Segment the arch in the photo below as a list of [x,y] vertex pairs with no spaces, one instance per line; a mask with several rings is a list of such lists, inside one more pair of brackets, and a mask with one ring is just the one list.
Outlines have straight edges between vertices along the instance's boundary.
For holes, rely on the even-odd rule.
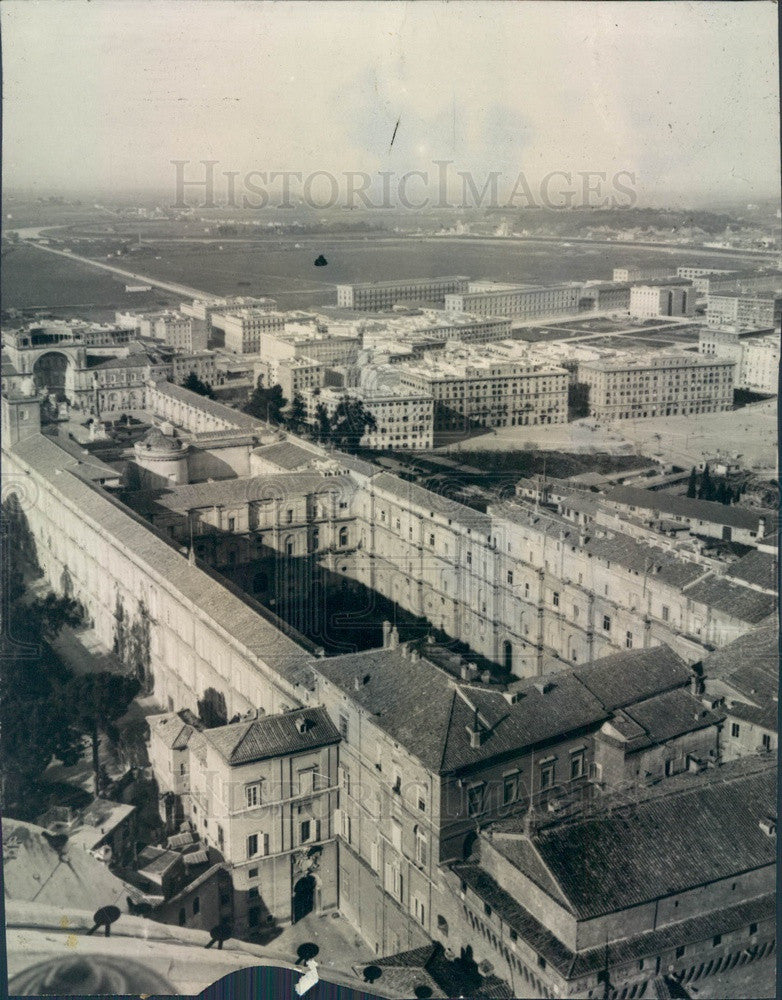
[[347,526],[342,526],[339,530],[338,543],[340,547],[346,547],[348,544],[348,530]]
[[512,643],[507,639],[503,642],[502,651],[502,659],[504,668],[510,673],[512,672],[513,668],[514,652]]
[[314,876],[307,874],[296,883],[294,887],[292,906],[292,922],[296,923],[308,914],[314,910],[315,906],[317,885]]
[[58,399],[65,399],[65,389],[68,369],[72,366],[72,362],[68,355],[60,351],[47,351],[39,356],[33,364],[33,375],[36,387],[46,392],[56,394]]

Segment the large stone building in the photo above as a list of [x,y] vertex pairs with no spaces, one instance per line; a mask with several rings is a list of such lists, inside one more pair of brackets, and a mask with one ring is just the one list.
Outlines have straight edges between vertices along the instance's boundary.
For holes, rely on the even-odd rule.
[[688,317],[694,315],[695,293],[691,280],[683,278],[661,278],[631,287],[629,308],[631,316],[638,318],[652,318],[674,316]]
[[260,308],[244,308],[219,314],[213,313],[211,318],[214,326],[218,321],[224,334],[224,346],[227,351],[237,354],[256,354],[260,352],[262,340],[266,335],[284,330],[285,322],[284,314],[270,311]]
[[359,400],[365,411],[374,418],[375,426],[365,428],[358,441],[361,447],[378,450],[424,450],[432,448],[434,423],[432,395],[423,390],[402,385],[390,387],[364,388],[357,387],[312,389],[305,391],[303,396],[306,407],[308,423],[316,425],[318,407],[322,405],[331,420],[343,400]]
[[447,295],[467,290],[470,278],[463,276],[448,276],[444,277],[407,279],[354,284],[337,285],[337,305],[343,308],[359,310],[377,310],[390,308],[399,303],[412,304],[442,302]]
[[582,288],[580,284],[568,284],[545,286],[524,285],[484,286],[480,283],[471,283],[469,291],[448,294],[445,299],[445,307],[448,312],[459,313],[466,312],[481,316],[504,316],[519,320],[526,320],[564,315],[575,315],[579,313]]
[[678,415],[689,415],[724,411],[732,406],[735,363],[730,360],[707,356],[678,353],[652,353],[647,356],[627,353],[579,364],[578,380],[589,387],[589,412],[600,419],[615,420]]
[[[178,713],[216,695],[233,724],[162,741],[161,788],[188,798],[189,820],[214,848],[233,869],[243,927],[275,910],[280,921],[337,904],[379,955],[437,943],[505,980],[512,994],[595,996],[605,973],[621,994],[671,970],[699,981],[746,950],[764,955],[772,944],[773,776],[744,759],[719,767],[726,725],[752,707],[752,678],[722,675],[733,696],[710,689],[708,654],[770,621],[776,602],[765,564],[720,566],[692,551],[516,502],[496,503],[483,514],[397,478],[361,460],[288,441],[264,444],[261,423],[172,385],[146,387],[155,418],[172,423],[195,454],[228,436],[244,457],[283,469],[312,465],[307,473],[282,472],[278,497],[254,497],[245,471],[222,483],[182,484],[152,499],[180,497],[180,509],[168,509],[174,531],[147,522],[104,487],[94,463],[40,434],[38,396],[13,393],[3,397],[4,492],[21,498],[47,583],[80,599],[99,643],[110,649],[129,628],[146,639],[137,670],[161,709]],[[383,648],[329,657],[195,555],[194,546],[213,532],[250,551],[258,539],[275,538],[275,555],[282,563],[299,555],[293,546],[312,546],[314,529],[324,532],[335,569],[425,619],[449,643],[401,641],[388,623]],[[274,778],[277,767],[283,792],[280,813],[291,822],[267,830],[263,796],[247,801],[247,790]],[[579,810],[620,786],[609,808],[628,812],[620,835]],[[688,845],[672,884],[655,860],[673,841]],[[294,811],[315,799],[329,802],[327,818]],[[322,787],[301,786],[298,770],[327,775]],[[512,859],[489,858],[499,842],[516,844]],[[568,882],[562,871],[587,850],[587,861]],[[336,485],[334,506],[319,505],[318,489]],[[286,476],[307,475],[313,483],[296,494]],[[303,734],[297,723],[314,711],[317,725]],[[657,816],[664,835],[650,837]],[[622,863],[635,858],[630,879]],[[334,767],[343,766],[336,793]]]
[[487,348],[478,351],[467,349],[460,354],[452,351],[442,356],[429,357],[414,364],[399,365],[399,384],[432,396],[435,407],[435,424],[437,429],[464,429],[473,426],[498,427],[563,423],[567,421],[568,388],[569,374],[562,368],[536,362],[524,357],[514,358],[509,354]]
[[731,327],[741,330],[769,328],[779,328],[782,317],[782,295],[774,292],[755,292],[751,293],[729,292],[713,293],[709,292],[706,318],[709,325],[721,327]]

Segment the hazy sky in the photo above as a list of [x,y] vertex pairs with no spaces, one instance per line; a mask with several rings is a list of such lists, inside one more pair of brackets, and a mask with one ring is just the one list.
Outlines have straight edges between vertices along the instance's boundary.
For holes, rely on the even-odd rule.
[[634,171],[641,203],[707,203],[715,196],[750,201],[778,193],[779,129],[775,6],[770,2],[748,3],[351,3],[258,3],[166,0],[2,0],[4,183],[46,189],[172,188],[175,160],[219,160],[219,170],[367,171],[428,169],[440,158],[480,175],[493,170],[534,180],[553,170]]

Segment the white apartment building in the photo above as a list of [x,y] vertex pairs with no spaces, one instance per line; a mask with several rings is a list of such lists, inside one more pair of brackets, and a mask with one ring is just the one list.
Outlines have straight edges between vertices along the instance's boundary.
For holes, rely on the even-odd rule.
[[613,420],[708,413],[727,410],[733,403],[735,361],[687,354],[665,354],[651,353],[647,355],[626,354],[579,364],[578,380],[590,387],[590,413],[601,419]]
[[325,383],[327,369],[324,364],[314,359],[306,357],[295,357],[282,359],[277,365],[276,374],[273,378],[269,370],[269,384],[278,384],[282,387],[283,396],[290,401],[297,395],[303,395],[307,390],[322,387]]
[[686,279],[664,279],[659,281],[633,286],[630,293],[630,315],[636,318],[655,318],[663,316],[690,316],[694,315],[695,295],[692,282]]
[[644,281],[662,279],[670,276],[672,272],[670,268],[649,268],[627,267],[613,268],[613,282]]
[[563,423],[567,421],[568,386],[569,374],[564,368],[545,363],[537,363],[524,358],[503,357],[499,350],[487,358],[465,351],[461,357],[427,359],[417,363],[398,365],[400,385],[432,396],[435,407],[435,424],[438,429],[461,429],[471,425],[498,427]]
[[766,337],[749,339],[744,343],[743,364],[743,385],[747,388],[760,392],[777,394],[780,371],[780,337],[778,333]]
[[245,308],[239,310],[213,315],[213,325],[217,325],[216,321],[219,317],[220,326],[225,336],[225,350],[239,354],[252,354],[260,352],[262,340],[266,335],[284,330],[285,318],[283,313],[271,312],[256,308]]
[[739,329],[747,329],[778,326],[782,315],[782,297],[772,292],[767,292],[744,294],[736,292],[732,293],[709,294],[706,317],[709,325],[720,326],[733,326]]
[[363,404],[365,409],[375,417],[376,427],[363,435],[360,441],[361,447],[379,450],[422,450],[433,448],[433,400],[431,395],[409,388],[400,387],[396,388],[369,389],[355,388],[329,388],[308,390],[304,393],[308,422],[315,423],[318,404],[323,404],[331,418],[339,404],[345,397],[359,399]]
[[352,364],[356,362],[361,345],[360,336],[331,336],[327,333],[321,332],[314,327],[310,327],[303,331],[284,328],[267,333],[261,340],[259,349],[260,359],[267,367],[272,385],[280,379],[279,367],[281,362],[301,358],[322,364],[326,368],[337,365]]
[[471,284],[469,292],[447,294],[445,298],[446,312],[457,313],[466,312],[481,316],[501,316],[524,320],[561,315],[578,315],[581,295],[581,286],[577,284],[565,284],[552,286],[512,285],[495,288]]
[[353,284],[337,285],[337,305],[344,308],[374,310],[389,308],[400,302],[422,302],[439,301],[449,294],[468,290],[469,278],[464,276],[446,276],[442,277],[398,280]]
[[676,273],[678,277],[691,280],[696,291],[700,294],[708,294],[711,286],[713,277],[722,276],[738,275],[740,272],[730,270],[704,267],[686,266],[681,266],[677,268]]

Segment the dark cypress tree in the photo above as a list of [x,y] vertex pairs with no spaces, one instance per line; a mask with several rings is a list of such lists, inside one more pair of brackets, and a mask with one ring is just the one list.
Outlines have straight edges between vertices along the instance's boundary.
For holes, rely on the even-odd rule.
[[702,474],[698,496],[701,499],[709,500],[713,499],[714,491],[714,487],[711,480],[710,472],[708,463],[707,463]]
[[695,466],[693,466],[690,473],[686,495],[689,498],[696,498],[697,494],[697,472]]

